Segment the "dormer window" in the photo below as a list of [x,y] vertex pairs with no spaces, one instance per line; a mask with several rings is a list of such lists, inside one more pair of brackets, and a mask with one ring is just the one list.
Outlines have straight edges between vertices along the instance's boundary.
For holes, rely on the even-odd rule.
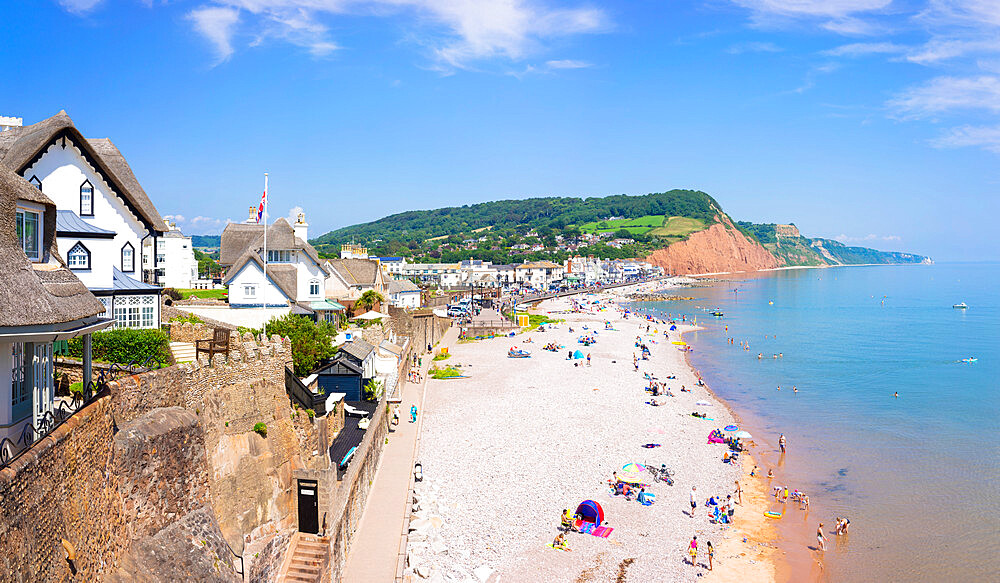
[[94,216],[93,207],[93,194],[94,190],[92,185],[87,179],[80,187],[80,216]]
[[83,270],[90,269],[91,263],[91,255],[89,251],[81,242],[77,242],[69,251],[67,254],[67,264],[70,269],[77,270]]
[[311,280],[309,286],[309,294],[312,296],[318,296],[320,293],[320,284],[319,280]]
[[291,263],[293,255],[291,250],[267,250],[267,261],[270,263]]
[[30,260],[35,261],[40,261],[40,238],[41,212],[28,209],[18,208],[16,211],[16,228],[18,239],[22,249]]
[[35,186],[38,190],[42,191],[42,185],[41,181],[36,177],[38,176],[32,176],[29,182],[31,185]]
[[134,272],[134,248],[131,243],[126,243],[121,250],[121,272]]

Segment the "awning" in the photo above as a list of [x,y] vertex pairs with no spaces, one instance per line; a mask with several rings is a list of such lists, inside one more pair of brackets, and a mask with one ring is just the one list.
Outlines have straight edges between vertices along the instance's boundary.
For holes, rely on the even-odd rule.
[[320,301],[314,301],[309,303],[309,307],[314,311],[339,311],[346,310],[345,306],[335,301],[327,300]]

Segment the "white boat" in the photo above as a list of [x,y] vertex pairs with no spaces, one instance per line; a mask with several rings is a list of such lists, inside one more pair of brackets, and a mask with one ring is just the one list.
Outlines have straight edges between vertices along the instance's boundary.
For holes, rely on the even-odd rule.
[[967,309],[968,307],[967,303],[962,302],[962,303],[955,304],[954,303],[953,308],[958,309]]

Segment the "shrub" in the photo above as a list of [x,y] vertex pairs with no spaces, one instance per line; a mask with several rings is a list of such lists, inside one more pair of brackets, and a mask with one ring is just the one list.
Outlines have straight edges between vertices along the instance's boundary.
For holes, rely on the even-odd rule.
[[364,399],[368,401],[376,401],[381,397],[382,387],[382,382],[372,379],[363,387]]
[[291,343],[294,371],[297,376],[302,377],[309,375],[320,362],[332,358],[337,352],[332,343],[337,334],[336,326],[324,321],[318,323],[305,316],[289,314],[280,318],[273,318],[267,323],[266,328],[268,335],[275,334],[289,338]]
[[461,376],[461,371],[454,367],[450,366],[441,369],[434,367],[429,371],[433,379],[443,379]]
[[434,361],[438,361],[445,360],[451,357],[449,353],[440,353],[436,355],[435,355],[432,360]]
[[[95,360],[114,363],[127,364],[134,362],[141,363],[152,358],[162,365],[169,364],[171,357],[168,334],[160,329],[134,329],[125,328],[121,329],[94,332],[92,336],[92,356]],[[68,341],[69,355],[78,358],[83,357],[83,340],[78,337]]]
[[310,420],[314,419],[315,415],[315,411],[313,409],[309,408],[305,410]]
[[205,322],[196,315],[188,313],[182,316],[175,316],[170,319],[169,322],[174,323],[181,323],[202,324]]
[[69,385],[69,389],[70,393],[83,393],[83,382],[76,382]]
[[266,424],[262,422],[258,422],[253,426],[253,431],[257,433],[266,439],[267,433],[267,428]]
[[163,288],[162,294],[170,298],[175,301],[179,301],[183,299],[182,294],[177,290],[173,288]]

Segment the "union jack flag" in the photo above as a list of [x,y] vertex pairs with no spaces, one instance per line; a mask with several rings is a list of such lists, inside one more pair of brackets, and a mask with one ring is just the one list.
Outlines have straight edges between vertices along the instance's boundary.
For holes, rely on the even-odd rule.
[[262,195],[261,201],[258,208],[258,211],[256,220],[259,225],[263,217],[267,196],[267,191],[265,190]]

